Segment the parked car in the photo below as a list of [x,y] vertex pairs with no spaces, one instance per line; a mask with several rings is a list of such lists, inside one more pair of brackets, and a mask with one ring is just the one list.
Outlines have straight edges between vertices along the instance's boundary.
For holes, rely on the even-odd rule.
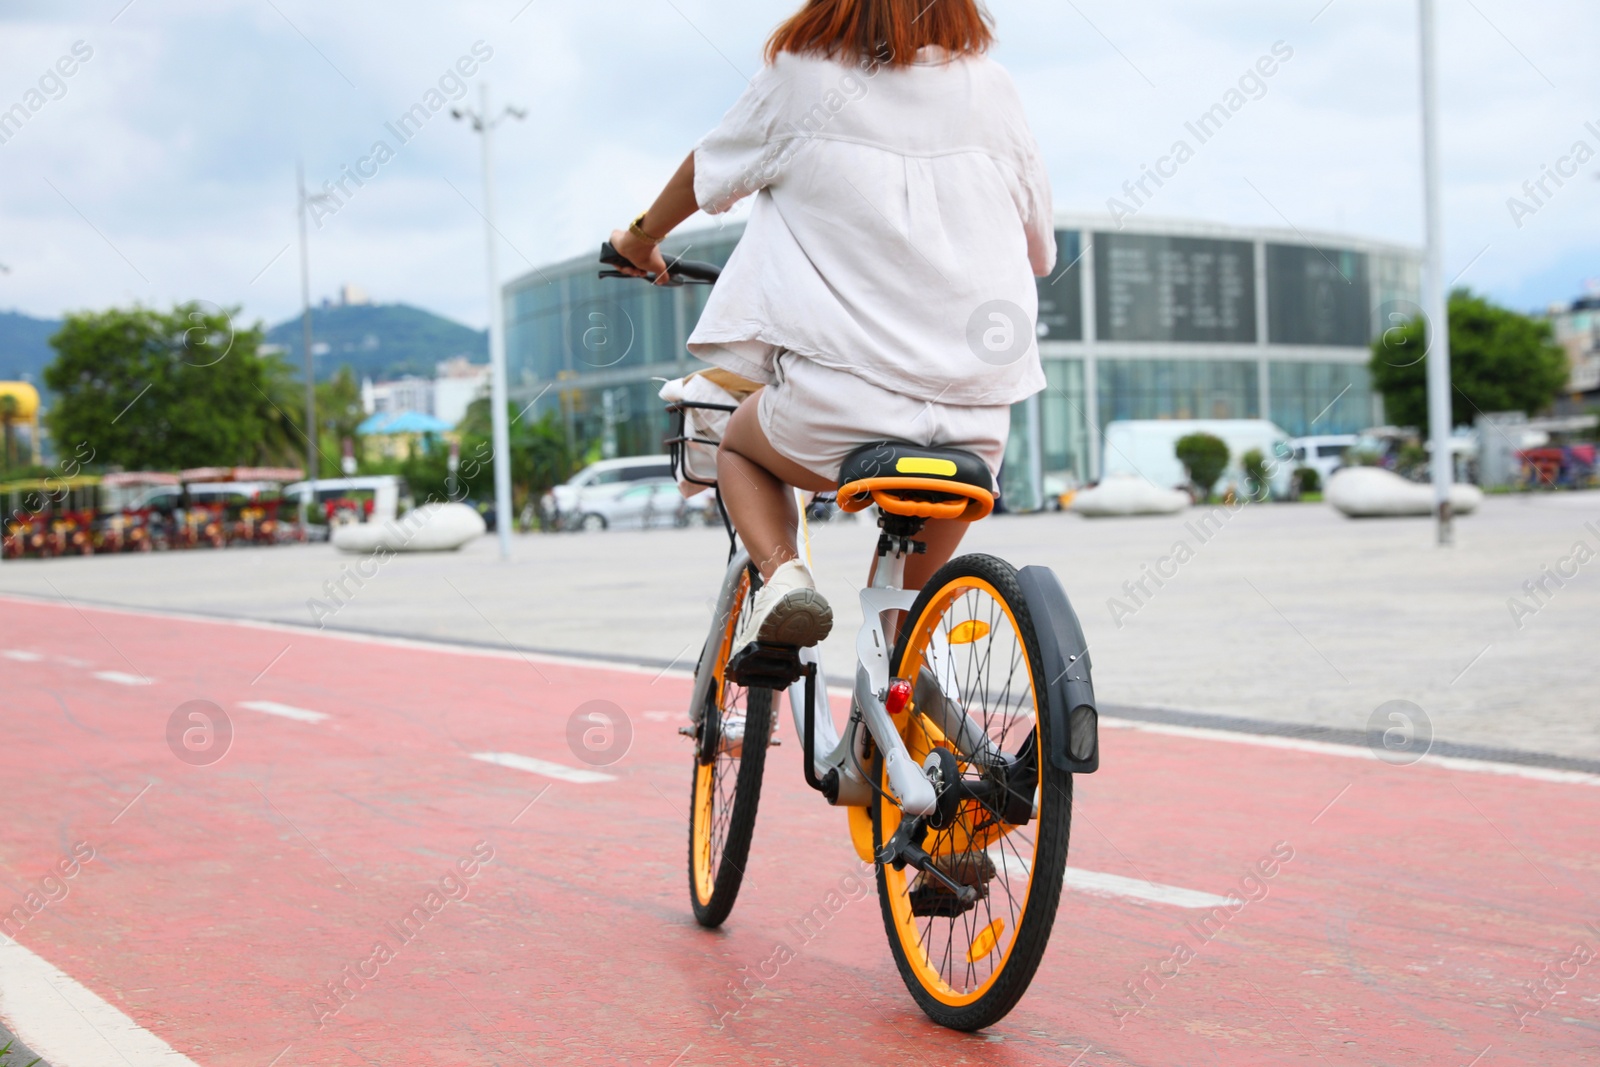
[[624,484],[615,494],[593,494],[583,497],[583,510],[569,516],[564,525],[567,529],[588,531],[634,528],[642,529],[688,525],[695,523],[710,525],[720,522],[712,493],[703,493],[685,501],[676,482],[669,477]]
[[1319,435],[1296,438],[1291,441],[1294,451],[1294,463],[1296,467],[1309,467],[1317,471],[1322,484],[1326,484],[1334,472],[1344,465],[1345,452],[1357,444],[1358,436],[1353,434],[1338,435]]
[[654,455],[602,461],[587,466],[563,484],[555,487],[540,500],[547,523],[556,527],[570,526],[572,521],[580,521],[589,513],[601,514],[597,509],[605,500],[616,496],[635,483],[646,480],[670,479],[672,475],[671,457],[666,455]]

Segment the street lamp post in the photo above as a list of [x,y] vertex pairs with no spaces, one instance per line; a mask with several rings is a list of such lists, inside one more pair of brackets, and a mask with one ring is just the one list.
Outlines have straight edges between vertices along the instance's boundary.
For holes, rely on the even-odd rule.
[[306,215],[311,203],[329,199],[323,194],[307,195],[304,178],[303,163],[297,162],[299,240],[300,244],[305,392],[305,425],[308,496],[302,498],[299,510],[299,520],[303,531],[307,528],[308,506],[316,501],[317,483],[319,474],[313,352],[313,332],[309,288],[309,266]]
[[502,560],[510,560],[512,511],[509,445],[508,388],[495,246],[497,232],[494,221],[492,154],[492,130],[507,117],[525,118],[525,111],[508,106],[498,117],[491,114],[489,84],[483,83],[481,87],[481,110],[452,109],[453,118],[470,120],[474,130],[482,135],[482,154],[488,295],[491,380],[491,415],[497,537]]
[[1423,274],[1425,316],[1428,348],[1426,352],[1429,430],[1432,448],[1432,480],[1435,492],[1437,543],[1441,546],[1453,545],[1453,522],[1450,495],[1454,474],[1454,460],[1451,448],[1452,417],[1448,304],[1443,268],[1437,111],[1437,68],[1434,0],[1420,0],[1420,31],[1426,258]]

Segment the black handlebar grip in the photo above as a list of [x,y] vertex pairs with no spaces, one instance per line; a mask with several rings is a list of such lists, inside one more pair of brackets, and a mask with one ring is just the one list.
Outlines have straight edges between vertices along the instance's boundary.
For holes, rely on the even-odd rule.
[[[719,279],[721,268],[714,264],[679,259],[669,262],[668,270],[669,276],[668,287],[686,283],[713,284]],[[601,277],[629,277],[619,272],[623,268],[641,269],[620,254],[610,242],[606,241],[601,246],[600,263],[619,270],[601,272]],[[652,274],[650,280],[655,280]]]

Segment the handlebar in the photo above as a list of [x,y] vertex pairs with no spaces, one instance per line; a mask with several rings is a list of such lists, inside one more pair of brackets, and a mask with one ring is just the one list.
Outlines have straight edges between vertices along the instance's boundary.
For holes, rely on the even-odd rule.
[[[669,280],[663,284],[668,287],[676,287],[685,284],[713,285],[718,280],[721,268],[710,263],[677,259],[668,261]],[[607,241],[601,245],[600,263],[616,268],[635,266],[624,257]],[[627,278],[634,277],[618,269],[599,271],[600,278]],[[657,275],[647,274],[645,278],[654,284]]]

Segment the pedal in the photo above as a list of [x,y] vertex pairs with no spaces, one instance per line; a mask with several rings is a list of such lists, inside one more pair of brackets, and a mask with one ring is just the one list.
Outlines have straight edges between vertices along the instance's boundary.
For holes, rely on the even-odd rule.
[[921,873],[908,895],[913,917],[928,917],[955,918],[976,907],[977,898],[965,903],[941,885],[924,883]]
[[[975,907],[978,901],[987,897],[987,885],[997,874],[993,861],[986,852],[964,852],[933,857],[914,882],[908,895],[913,915],[920,917],[956,917]],[[970,888],[976,894],[970,901],[964,900],[949,888],[945,880]]]
[[[983,879],[981,866],[974,862],[967,873],[978,883],[977,887],[952,877],[944,868],[951,866],[948,860],[931,856],[920,845],[928,830],[927,816],[903,818],[895,833],[877,854],[876,861],[902,870],[908,865],[921,872],[913,884],[912,898],[915,915],[955,916],[971,909],[986,893],[986,883],[994,874],[992,861],[988,865],[988,876]],[[915,911],[919,904],[927,911]]]
[[751,642],[734,655],[730,660],[725,671],[726,678],[736,684],[749,688],[785,689],[803,676],[804,670],[799,658],[799,649],[794,646],[768,644],[760,642]]

